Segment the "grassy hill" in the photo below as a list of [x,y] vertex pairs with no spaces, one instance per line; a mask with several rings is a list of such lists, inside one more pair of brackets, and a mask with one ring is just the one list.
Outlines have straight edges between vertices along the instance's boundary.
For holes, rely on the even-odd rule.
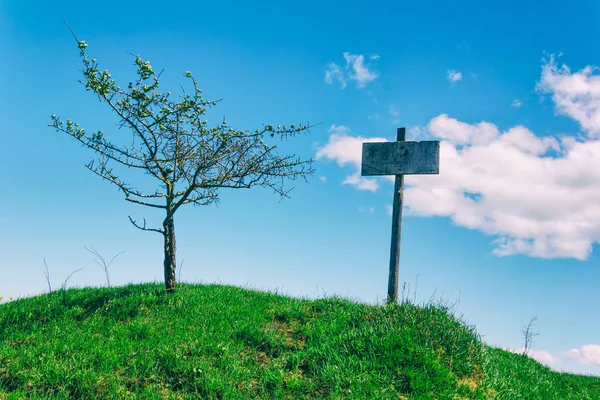
[[439,304],[420,307],[408,302],[388,307],[364,305],[336,297],[316,300],[297,299],[225,285],[180,284],[176,293],[166,294],[161,284],[153,283],[121,287],[72,289],[0,304],[0,399],[45,398],[70,399],[463,399],[600,399],[600,378],[557,373],[527,357],[486,346],[474,330],[453,316],[446,306]]

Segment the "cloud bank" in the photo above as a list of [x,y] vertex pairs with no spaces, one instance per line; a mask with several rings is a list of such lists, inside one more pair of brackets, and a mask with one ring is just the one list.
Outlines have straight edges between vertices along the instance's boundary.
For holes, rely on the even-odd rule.
[[564,353],[565,357],[573,360],[583,365],[600,366],[600,345],[595,345],[591,344],[589,345],[585,345],[578,349],[572,349]]
[[[551,94],[557,114],[568,116],[578,122],[585,133],[583,137],[563,135],[558,137],[538,137],[525,126],[515,126],[503,132],[493,123],[483,121],[475,124],[464,123],[445,114],[432,118],[426,126],[413,129],[412,133],[440,141],[440,175],[409,175],[405,177],[405,203],[409,215],[449,217],[456,224],[495,237],[493,253],[498,256],[521,255],[542,258],[573,258],[584,261],[591,253],[593,243],[600,243],[600,139],[600,76],[593,74],[599,69],[589,66],[573,74],[567,66],[558,67],[551,55],[549,61],[544,61],[541,78],[537,86],[538,92]],[[351,185],[361,190],[378,191],[380,178],[392,182],[394,177],[368,178],[360,176],[362,142],[384,142],[385,138],[364,138],[352,135],[347,127],[332,125],[328,143],[318,150],[316,158],[336,161],[339,166],[351,165],[356,170],[341,183]]]

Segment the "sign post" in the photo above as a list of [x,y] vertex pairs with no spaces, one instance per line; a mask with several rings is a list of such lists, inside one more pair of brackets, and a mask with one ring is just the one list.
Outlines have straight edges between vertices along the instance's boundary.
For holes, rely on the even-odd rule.
[[391,244],[387,303],[398,303],[398,282],[400,251],[402,212],[403,202],[404,174],[439,174],[439,141],[405,141],[405,128],[397,128],[397,142],[387,142],[363,143],[362,153],[361,176],[388,175],[395,175],[395,183],[393,204]]

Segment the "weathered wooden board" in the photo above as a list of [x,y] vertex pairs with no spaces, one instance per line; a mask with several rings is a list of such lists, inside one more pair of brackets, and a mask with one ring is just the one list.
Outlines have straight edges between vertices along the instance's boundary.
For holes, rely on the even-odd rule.
[[361,176],[387,175],[426,174],[439,174],[439,141],[399,141],[397,142],[385,142],[363,143]]

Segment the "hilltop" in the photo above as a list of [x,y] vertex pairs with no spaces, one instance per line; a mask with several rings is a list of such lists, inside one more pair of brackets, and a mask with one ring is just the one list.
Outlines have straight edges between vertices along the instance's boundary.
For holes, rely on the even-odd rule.
[[69,399],[193,399],[557,399],[600,399],[600,378],[555,372],[527,357],[484,345],[474,329],[455,317],[444,304],[418,306],[409,302],[388,306],[367,305],[336,297],[314,300],[300,299],[224,285],[179,284],[176,293],[166,293],[158,282],[119,287],[70,289],[0,304],[0,399],[40,398]]

